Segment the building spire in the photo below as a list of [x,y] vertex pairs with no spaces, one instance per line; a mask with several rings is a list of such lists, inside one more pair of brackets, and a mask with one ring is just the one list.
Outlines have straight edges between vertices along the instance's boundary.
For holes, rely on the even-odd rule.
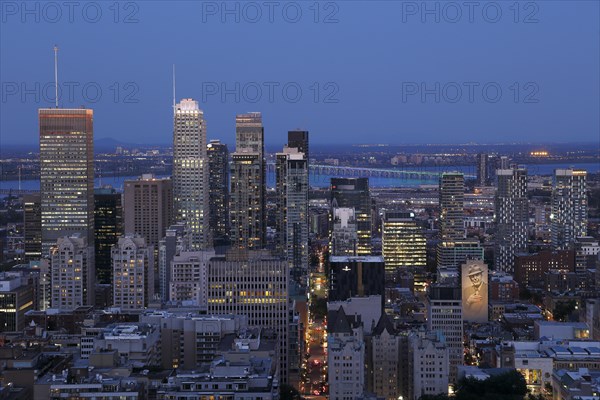
[[176,89],[175,70],[175,64],[173,64],[172,71],[172,82],[173,102],[173,112],[175,115],[176,109]]
[[55,105],[57,109],[58,107],[58,66],[57,62],[58,54],[58,48],[56,44],[54,47],[54,68],[55,88]]

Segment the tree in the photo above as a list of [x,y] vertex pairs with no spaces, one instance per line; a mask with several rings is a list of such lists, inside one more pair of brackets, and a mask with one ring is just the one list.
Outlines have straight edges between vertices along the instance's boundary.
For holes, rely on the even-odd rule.
[[520,400],[524,398],[528,392],[525,380],[522,374],[515,370],[492,376],[485,380],[481,380],[474,378],[466,378],[462,379],[457,383],[456,390],[456,400],[472,400],[485,398],[487,400]]
[[286,384],[282,384],[280,387],[280,400],[300,400],[301,398],[300,394],[297,389],[290,385]]
[[575,300],[566,301],[566,302],[562,301],[557,303],[552,313],[554,320],[564,322],[567,317],[574,311],[577,304]]

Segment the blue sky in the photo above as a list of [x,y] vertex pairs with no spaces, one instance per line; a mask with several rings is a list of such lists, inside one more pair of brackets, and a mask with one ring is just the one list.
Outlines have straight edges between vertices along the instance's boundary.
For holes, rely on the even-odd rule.
[[598,141],[600,129],[600,10],[598,1],[473,2],[470,9],[464,2],[349,1],[247,2],[197,1],[75,2],[72,11],[61,2],[2,2],[0,34],[0,72],[3,92],[0,104],[0,141],[5,144],[37,143],[37,108],[53,106],[53,45],[59,46],[59,79],[62,88],[61,107],[89,106],[95,110],[95,138],[110,137],[133,143],[170,143],[172,130],[171,64],[177,64],[177,98],[190,97],[199,100],[207,121],[208,137],[234,144],[234,114],[249,111],[263,111],[267,144],[284,143],[287,129],[308,128],[313,143],[414,143]]

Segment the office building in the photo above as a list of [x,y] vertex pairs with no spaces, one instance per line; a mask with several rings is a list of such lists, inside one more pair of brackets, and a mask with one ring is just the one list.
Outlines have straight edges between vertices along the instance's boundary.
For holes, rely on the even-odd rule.
[[309,145],[309,131],[294,130],[292,131],[288,131],[288,140],[287,147],[292,148],[297,148],[299,152],[304,154],[307,161],[310,162]]
[[456,241],[442,242],[437,245],[437,264],[438,268],[445,267],[454,268],[458,268],[467,260],[483,260],[484,254],[484,250],[483,248],[477,239],[465,239]]
[[509,169],[500,169],[496,171],[497,178],[496,209],[496,221],[497,231],[495,241],[495,270],[510,273],[514,273],[514,259],[516,254],[527,251],[529,212],[529,203],[527,195],[527,169],[515,166]]
[[112,247],[113,279],[113,305],[124,310],[138,310],[146,308],[154,296],[154,251],[152,247],[148,247],[144,238],[140,236],[126,235],[118,239],[118,243]]
[[372,230],[371,199],[368,178],[331,178],[331,195],[332,209],[340,207],[354,209],[357,228],[358,243],[357,244],[357,255],[370,255],[372,251]]
[[229,236],[229,152],[226,144],[222,143],[218,140],[211,140],[207,147],[207,153],[209,168],[209,201],[210,209],[209,216],[210,226],[213,236],[213,243],[215,246],[227,243]]
[[463,342],[463,323],[461,293],[460,287],[443,284],[434,284],[429,287],[428,300],[428,331],[440,331],[445,339],[447,350],[448,348],[449,379],[450,383],[455,383],[457,375],[457,367],[463,364],[464,353]]
[[308,244],[309,215],[308,210],[308,164],[305,154],[298,152],[297,148],[284,147],[283,152],[276,154],[276,163],[277,223],[277,252],[288,260],[291,279],[302,286],[307,286],[309,249]]
[[248,319],[248,326],[271,329],[276,333],[278,341],[279,364],[281,381],[287,383],[289,370],[293,368],[288,361],[289,320],[288,286],[289,274],[287,261],[270,255],[265,251],[251,251],[233,249],[224,256],[215,256],[209,260],[207,276],[208,280],[208,314],[232,314],[245,315]]
[[186,370],[193,370],[213,361],[218,356],[222,339],[229,335],[233,335],[247,330],[247,318],[239,315],[209,315],[191,314],[187,312],[176,313],[163,311],[151,311],[140,316],[140,323],[152,324],[160,327],[162,368],[166,369],[179,368]]
[[21,331],[26,327],[25,317],[27,312],[34,309],[35,301],[34,295],[36,280],[26,272],[0,272],[0,332],[10,332]]
[[414,213],[410,212],[401,212],[385,211],[383,218],[383,228],[382,239],[383,255],[385,262],[386,276],[396,277],[402,269],[407,270],[413,267],[426,267],[426,253],[427,243],[422,229],[415,221]]
[[328,298],[329,301],[335,301],[346,300],[352,297],[359,296],[367,296],[378,295],[382,297],[382,307],[383,303],[385,280],[385,265],[383,257],[379,256],[330,256],[330,272]]
[[210,258],[214,256],[214,251],[182,251],[174,256],[171,262],[171,268],[169,286],[169,300],[180,304],[193,305],[203,310],[207,310],[207,265]]
[[123,222],[122,195],[111,187],[101,187],[94,190],[94,221],[95,227],[94,231],[95,241],[95,257],[96,283],[101,284],[112,284],[112,273],[111,252],[112,246],[116,244],[120,235],[123,233]]
[[94,161],[93,138],[93,109],[56,109],[39,109],[40,147],[40,182],[42,238],[42,256],[47,257],[50,253],[50,249],[59,238],[79,233],[85,238],[87,245],[94,247]]
[[73,310],[82,306],[89,306],[94,304],[94,284],[95,274],[93,260],[93,247],[88,246],[86,238],[78,234],[59,238],[56,243],[51,249],[50,257],[51,281],[51,307],[62,310]]
[[339,207],[332,209],[332,228],[330,242],[330,254],[334,256],[357,256],[358,241],[357,224],[355,216],[355,212],[353,208]]
[[41,194],[37,193],[38,194],[27,194],[23,196],[24,229],[24,243],[25,261],[40,260],[42,253],[42,236],[41,213]]
[[136,180],[128,180],[124,182],[123,208],[124,212],[124,232],[127,234],[137,234],[145,238],[147,246],[157,246],[159,242],[165,235],[166,229],[174,223],[173,206],[173,183],[171,179],[167,178],[156,178],[151,174],[145,174]]
[[555,249],[565,249],[575,242],[577,237],[587,236],[588,210],[588,204],[586,188],[587,174],[586,170],[574,169],[556,169],[554,176],[554,184],[552,193],[551,208],[551,226],[552,244]]
[[460,240],[464,239],[466,234],[464,226],[464,174],[457,172],[443,173],[440,177],[439,186],[440,226],[440,237],[443,242]]
[[[173,148],[173,200],[176,220],[185,222],[189,228],[193,250],[201,250],[212,246],[212,240],[210,236],[209,195],[209,164],[207,156],[207,134],[203,111],[199,109],[198,102],[192,99],[184,99],[175,106],[174,113]],[[164,233],[154,242],[149,242],[155,245]]]
[[439,331],[427,332],[423,329],[418,331],[411,333],[408,340],[409,360],[408,370],[409,374],[409,400],[418,400],[423,396],[447,395],[449,386],[449,350],[444,335]]
[[253,250],[262,249],[266,243],[266,166],[264,156],[264,129],[262,123],[262,117],[260,112],[236,115],[236,150],[232,155],[232,159],[230,199],[230,217],[231,241],[233,246],[239,249],[248,249]]

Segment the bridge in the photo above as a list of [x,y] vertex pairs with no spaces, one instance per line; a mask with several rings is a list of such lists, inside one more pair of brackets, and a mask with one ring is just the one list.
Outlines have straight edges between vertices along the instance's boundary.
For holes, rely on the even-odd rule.
[[[437,180],[442,172],[429,171],[425,170],[419,171],[396,169],[371,168],[365,167],[356,167],[340,166],[316,164],[309,164],[309,173],[315,175],[327,175],[345,177],[368,177],[385,178],[406,179],[429,180]],[[267,170],[270,172],[275,172],[275,163],[267,163]],[[470,179],[474,179],[475,175],[465,174],[465,178]],[[452,170],[449,167],[448,171]]]
[[0,189],[0,195],[13,195],[17,196],[29,194],[35,194],[39,193],[39,190],[16,189],[15,189]]

